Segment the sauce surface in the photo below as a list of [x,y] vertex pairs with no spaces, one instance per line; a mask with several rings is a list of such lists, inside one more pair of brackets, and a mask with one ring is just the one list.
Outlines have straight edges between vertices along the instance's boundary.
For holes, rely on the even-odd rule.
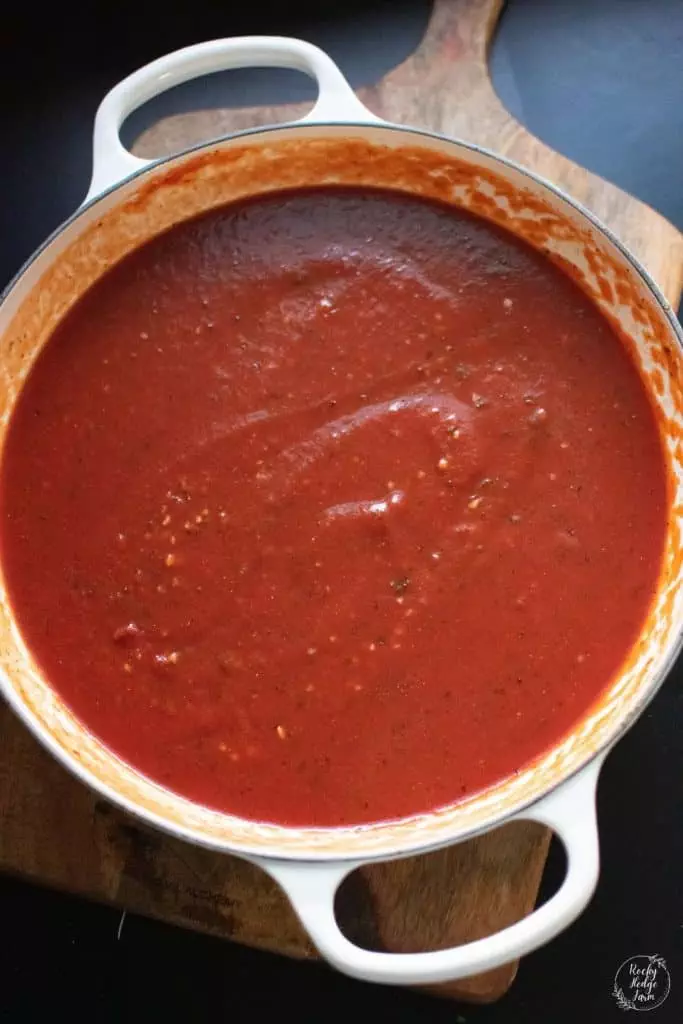
[[248,818],[297,825],[347,825],[403,816],[452,803],[524,767],[568,731],[610,682],[637,636],[656,589],[666,526],[666,473],[654,412],[630,357],[610,327],[575,284],[527,245],[482,220],[431,202],[371,190],[323,189],[261,197],[183,224],[138,250],[106,274],[64,319],[28,376],[9,427],[0,482],[2,564],[23,637],[54,687],[89,728],[140,771],[193,800]]

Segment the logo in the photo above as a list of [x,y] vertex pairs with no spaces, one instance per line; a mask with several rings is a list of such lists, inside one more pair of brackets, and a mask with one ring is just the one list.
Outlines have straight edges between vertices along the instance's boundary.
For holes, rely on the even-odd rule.
[[656,955],[635,955],[623,962],[616,973],[612,994],[620,1009],[639,1011],[651,1010],[661,1006],[670,993],[671,980],[664,958]]

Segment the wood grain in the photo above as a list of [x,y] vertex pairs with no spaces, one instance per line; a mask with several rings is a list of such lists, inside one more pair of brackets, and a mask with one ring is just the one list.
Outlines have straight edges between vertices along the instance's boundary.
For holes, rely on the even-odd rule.
[[[0,710],[0,869],[161,919],[295,957],[312,957],[316,954],[279,889],[256,869],[234,858],[219,856],[147,830],[87,791],[46,755],[4,706]],[[417,51],[379,83],[358,91],[368,107],[389,120],[424,127],[481,144],[511,157],[558,184],[601,217],[647,266],[673,304],[679,299],[683,277],[683,236],[653,210],[547,148],[508,115],[495,95],[487,70],[487,52],[502,4],[500,0],[436,0],[425,37]],[[441,948],[481,937],[523,917],[533,909],[550,838],[541,827],[521,822],[452,849],[391,864],[363,869],[346,882],[339,895],[339,918],[347,934],[363,946],[399,952]],[[244,127],[283,121],[300,116],[305,106],[212,110],[168,118],[145,133],[134,147],[139,156],[160,156]],[[504,993],[514,979],[516,963],[486,974],[438,988],[441,994],[476,1001],[491,1001]]]
[[[494,91],[488,71],[487,54],[504,0],[436,0],[424,39],[415,53],[375,85],[358,89],[358,95],[372,111],[390,121],[433,130],[482,145],[515,160],[563,188],[603,220],[644,264],[672,303],[677,303],[683,286],[683,236],[674,226],[645,204],[561,156],[533,136],[506,111]],[[135,144],[136,155],[151,157],[166,155],[239,129],[288,121],[303,116],[311,103],[268,107],[200,111],[166,118],[144,133]]]

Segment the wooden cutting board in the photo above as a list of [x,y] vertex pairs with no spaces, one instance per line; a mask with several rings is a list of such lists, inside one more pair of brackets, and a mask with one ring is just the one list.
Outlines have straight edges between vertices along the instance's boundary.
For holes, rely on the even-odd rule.
[[[146,830],[92,794],[51,760],[3,705],[0,710],[0,870],[192,928],[296,957],[315,957],[315,953],[278,888],[258,870],[234,858],[216,855]],[[436,0],[426,34],[416,53],[377,84],[358,91],[367,106],[389,120],[429,128],[473,141],[512,157],[560,185],[600,216],[649,268],[672,303],[678,303],[683,277],[683,236],[654,211],[552,151],[530,135],[504,109],[494,94],[487,70],[487,51],[503,0]],[[462,943],[488,934],[517,920],[533,909],[548,848],[549,834],[538,826],[519,822],[450,850],[362,870],[346,882],[339,903],[339,915],[347,934],[363,945],[394,951],[418,951]],[[305,107],[280,107],[270,109],[205,111],[165,119],[142,136],[134,149],[141,156],[159,156],[243,127],[300,117]],[[518,968],[512,963],[489,973],[439,988],[444,995],[475,1001],[492,1001],[506,992]]]

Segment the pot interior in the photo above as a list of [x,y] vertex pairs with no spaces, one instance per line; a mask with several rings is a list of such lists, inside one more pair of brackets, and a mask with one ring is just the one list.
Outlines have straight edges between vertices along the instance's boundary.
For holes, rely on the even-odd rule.
[[0,578],[0,665],[6,697],[51,751],[80,777],[108,797],[159,826],[211,847],[264,855],[317,857],[374,856],[431,846],[484,829],[524,807],[573,773],[623,732],[661,683],[678,649],[682,615],[679,511],[683,494],[682,357],[680,334],[668,307],[617,244],[576,207],[522,171],[476,149],[416,132],[378,127],[310,126],[275,129],[237,136],[159,164],[101,197],[76,216],[44,247],[12,285],[1,309],[0,444],[25,376],[58,322],[83,293],[113,264],[146,241],[180,221],[238,199],[269,191],[325,184],[365,185],[399,190],[457,205],[504,226],[562,265],[610,319],[631,351],[656,408],[669,467],[669,529],[658,595],[638,641],[614,683],[573,732],[527,770],[456,806],[418,817],[352,829],[298,829],[251,822],[206,809],[161,788],[118,759],[80,724],[40,674],[16,626],[4,585]]

